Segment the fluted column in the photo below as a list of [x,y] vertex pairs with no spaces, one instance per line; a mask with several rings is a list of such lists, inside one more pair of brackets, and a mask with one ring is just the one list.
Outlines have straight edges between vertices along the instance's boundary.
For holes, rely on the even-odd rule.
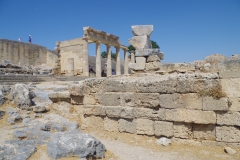
[[126,49],[124,49],[124,74],[129,74],[128,71],[128,50]]
[[111,60],[111,47],[108,43],[106,46],[107,50],[107,75],[108,77],[112,75],[112,68],[111,63],[112,65]]
[[121,68],[120,55],[120,47],[115,47],[116,49],[116,75],[121,75]]
[[131,63],[135,63],[135,57],[134,52],[136,51],[132,50],[130,51],[131,53]]
[[83,54],[83,76],[89,76],[89,67],[88,52],[88,39],[86,38],[84,39],[83,40],[83,48],[82,46],[83,50],[82,52]]
[[98,40],[96,43],[96,77],[101,77],[101,60],[100,47],[100,43]]

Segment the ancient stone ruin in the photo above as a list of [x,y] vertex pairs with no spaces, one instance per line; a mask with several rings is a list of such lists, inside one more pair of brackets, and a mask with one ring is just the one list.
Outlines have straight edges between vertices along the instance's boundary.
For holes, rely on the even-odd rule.
[[[111,144],[117,141],[119,135],[129,136],[150,137],[152,141],[146,142],[159,147],[171,145],[183,145],[182,148],[189,147],[217,147],[222,149],[223,153],[217,154],[205,151],[198,154],[207,153],[208,159],[238,159],[240,146],[240,58],[237,54],[230,57],[218,54],[211,55],[202,60],[189,63],[161,63],[163,56],[159,49],[152,49],[150,41],[150,36],[153,30],[153,25],[143,26],[132,26],[134,37],[128,41],[136,48],[135,53],[131,51],[131,74],[95,78],[73,79],[67,79],[63,82],[57,79],[45,80],[48,82],[18,82],[6,83],[6,81],[0,81],[0,129],[4,139],[0,139],[0,159],[15,159],[19,157],[26,159],[35,155],[39,150],[46,154],[47,158],[55,159],[73,156],[80,158],[103,158],[106,151],[113,148],[105,146],[105,142],[86,133],[94,133],[98,131],[105,136],[112,133],[115,137]],[[86,27],[89,35],[99,37],[106,35]],[[68,42],[61,42],[59,46],[63,56],[67,52],[62,45]],[[18,66],[12,65],[13,70]],[[134,145],[141,142],[135,142],[133,137]],[[45,146],[45,151],[40,149]]]
[[163,60],[164,56],[164,55],[161,51],[160,53],[160,49],[153,49],[152,46],[150,38],[150,36],[153,31],[153,25],[139,25],[135,26],[132,26],[132,30],[134,37],[130,39],[129,38],[129,42],[132,46],[136,48],[135,53],[135,60],[131,61],[134,62],[136,61],[136,63],[130,63],[129,66],[133,71],[143,71],[156,70],[160,68],[160,60]]

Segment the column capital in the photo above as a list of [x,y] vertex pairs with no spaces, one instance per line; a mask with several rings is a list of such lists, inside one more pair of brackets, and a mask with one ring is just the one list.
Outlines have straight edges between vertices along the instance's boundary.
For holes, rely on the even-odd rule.
[[95,41],[96,44],[100,44],[102,42],[100,41]]
[[117,49],[119,49],[121,47],[119,46],[113,46]]

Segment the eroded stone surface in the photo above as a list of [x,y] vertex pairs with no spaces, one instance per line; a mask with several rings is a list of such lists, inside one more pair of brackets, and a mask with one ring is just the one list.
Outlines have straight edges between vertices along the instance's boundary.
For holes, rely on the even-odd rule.
[[153,31],[153,25],[134,25],[136,26],[132,26],[132,31],[135,36],[138,36],[147,35],[149,38],[150,36]]

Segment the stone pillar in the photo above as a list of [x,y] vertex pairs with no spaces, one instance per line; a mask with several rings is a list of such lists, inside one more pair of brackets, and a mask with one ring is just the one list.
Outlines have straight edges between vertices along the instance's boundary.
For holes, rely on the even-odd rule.
[[82,49],[83,56],[83,76],[89,76],[89,67],[88,52],[88,39],[83,39],[83,48],[82,46],[83,50]]
[[98,40],[96,43],[96,77],[101,77],[101,58],[100,47],[100,43]]
[[116,75],[121,75],[121,68],[120,55],[120,47],[116,46],[118,47],[114,47],[116,48]]
[[108,43],[106,46],[107,50],[107,75],[108,77],[112,75],[112,71],[111,60],[111,47]]
[[128,50],[126,49],[124,49],[124,72],[125,76],[126,74],[130,74],[128,72]]
[[134,52],[136,51],[133,50],[129,52],[131,52],[131,63],[135,63],[135,57]]

